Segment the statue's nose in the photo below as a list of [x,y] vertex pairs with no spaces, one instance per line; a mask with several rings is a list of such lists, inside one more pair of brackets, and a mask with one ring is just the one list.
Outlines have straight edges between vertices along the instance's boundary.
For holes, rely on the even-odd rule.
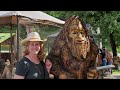
[[82,36],[82,34],[80,33],[78,33],[78,37],[81,38]]

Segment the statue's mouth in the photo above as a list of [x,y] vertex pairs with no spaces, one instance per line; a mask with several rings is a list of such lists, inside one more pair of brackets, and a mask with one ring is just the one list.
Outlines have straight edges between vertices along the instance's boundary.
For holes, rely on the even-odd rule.
[[82,44],[84,41],[85,40],[76,40],[76,44]]

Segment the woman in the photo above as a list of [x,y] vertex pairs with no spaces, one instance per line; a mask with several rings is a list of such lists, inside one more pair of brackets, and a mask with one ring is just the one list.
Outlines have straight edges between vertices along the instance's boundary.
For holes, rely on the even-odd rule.
[[24,47],[25,49],[23,59],[18,62],[17,61],[16,67],[16,71],[14,77],[14,79],[49,79],[49,72],[48,74],[47,70],[45,66],[45,63],[43,61],[45,54],[43,50],[44,49],[43,46],[43,42],[47,41],[45,40],[41,40],[40,35],[36,32],[32,32],[28,34],[27,38],[22,41],[21,43]]

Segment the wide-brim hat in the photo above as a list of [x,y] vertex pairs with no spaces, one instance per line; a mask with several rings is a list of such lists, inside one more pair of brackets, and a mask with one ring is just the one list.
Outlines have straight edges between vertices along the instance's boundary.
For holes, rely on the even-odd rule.
[[32,32],[28,34],[27,38],[23,39],[21,42],[22,45],[25,46],[27,42],[32,41],[39,41],[43,43],[47,41],[47,39],[42,40],[40,36],[37,32]]

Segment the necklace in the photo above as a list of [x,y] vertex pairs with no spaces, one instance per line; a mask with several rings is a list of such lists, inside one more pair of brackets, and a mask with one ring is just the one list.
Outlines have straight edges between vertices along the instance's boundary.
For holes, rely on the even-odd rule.
[[40,63],[38,59],[38,58],[34,60],[32,59],[30,55],[28,55],[29,58],[31,62],[33,62],[35,64],[39,64]]

